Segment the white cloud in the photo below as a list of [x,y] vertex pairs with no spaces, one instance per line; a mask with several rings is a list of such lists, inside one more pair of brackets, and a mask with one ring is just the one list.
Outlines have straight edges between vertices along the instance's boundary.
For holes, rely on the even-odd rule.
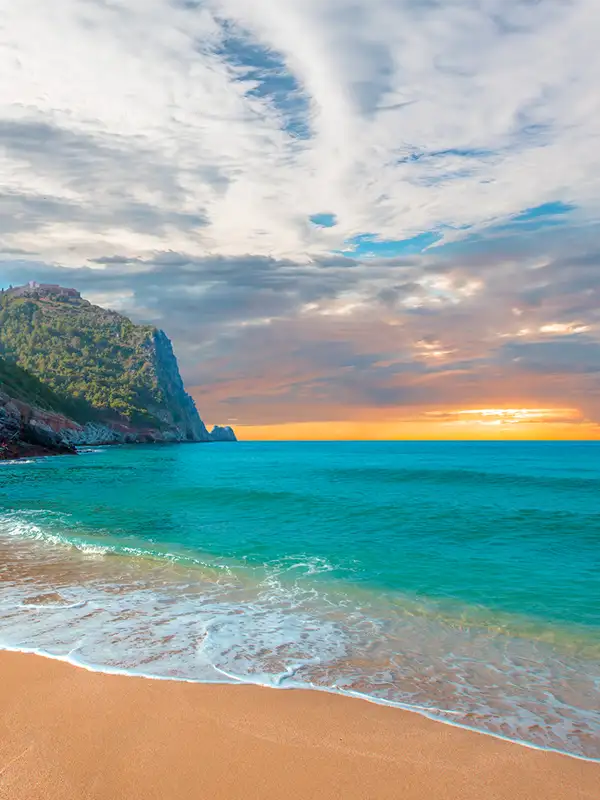
[[[37,251],[48,260],[69,264],[112,253],[144,254],[162,249],[228,255],[251,253],[302,259],[341,247],[346,238],[367,232],[394,240],[441,228],[481,228],[543,203],[559,200],[577,205],[582,219],[591,218],[599,211],[600,51],[596,43],[600,14],[598,1],[455,0],[441,4],[396,0],[210,0],[204,3],[158,0],[56,0],[50,2],[0,0],[0,122],[1,186],[14,225],[2,237],[3,246]],[[55,200],[52,218],[28,219],[22,197]],[[335,214],[339,224],[329,229],[309,224],[308,215],[323,211]]]
[[551,323],[540,326],[540,333],[558,335],[570,335],[589,332],[591,330],[591,326],[575,323]]

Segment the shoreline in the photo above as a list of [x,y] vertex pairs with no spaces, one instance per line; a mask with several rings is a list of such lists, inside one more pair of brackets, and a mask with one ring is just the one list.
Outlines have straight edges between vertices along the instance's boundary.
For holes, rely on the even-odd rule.
[[472,734],[492,738],[504,743],[536,751],[560,756],[600,766],[600,758],[590,757],[551,747],[547,747],[465,724],[438,717],[428,709],[392,701],[387,701],[367,694],[309,685],[284,686],[272,685],[242,681],[223,672],[224,676],[230,678],[230,681],[205,681],[188,678],[154,675],[150,673],[132,673],[123,668],[91,665],[84,662],[78,662],[65,657],[27,648],[0,647],[0,661],[4,653],[35,657],[61,663],[71,668],[94,674],[129,679],[150,681],[164,683],[180,683],[192,686],[201,686],[248,687],[268,691],[301,692],[320,693],[362,702],[408,714],[415,715],[428,721]]
[[0,464],[4,463],[9,464],[21,461],[27,461],[65,456],[74,456],[84,454],[88,448],[130,446],[167,445],[175,445],[239,443],[239,440],[219,439],[208,439],[210,440],[187,441],[159,441],[118,442],[113,441],[77,444],[71,449],[50,448],[36,445],[18,445],[10,448],[0,445]]
[[547,800],[591,800],[597,796],[600,771],[598,763],[526,746],[440,722],[409,711],[328,692],[289,689],[277,692],[253,685],[204,684],[172,680],[153,680],[94,671],[60,660],[29,653],[0,651],[0,798],[18,800],[120,800],[136,798],[186,800],[203,796],[220,800],[240,798],[318,798],[422,800],[431,796],[443,800],[527,800],[543,796]]
[[[178,682],[200,686],[245,686],[294,691],[327,693],[335,697],[349,698],[418,716],[454,729],[493,738],[499,741],[546,753],[551,753],[594,764],[600,764],[600,736],[588,726],[574,731],[577,742],[542,734],[543,728],[535,727],[531,720],[525,728],[515,729],[500,708],[495,716],[489,714],[480,719],[476,709],[464,717],[438,693],[436,702],[431,696],[425,698],[425,706],[378,698],[369,694],[366,688],[355,692],[316,680],[316,685],[306,681],[286,681],[280,686],[276,680],[251,681],[213,665],[214,673],[209,675],[195,669],[173,672],[160,663],[157,675],[148,653],[137,658],[134,650],[128,651],[133,661],[123,652],[122,667],[112,666],[89,652],[85,661],[70,655],[70,647],[62,647],[57,653],[53,652],[53,638],[38,646],[22,638],[9,638],[0,647],[0,652],[31,655],[97,674],[163,682]],[[190,564],[177,562],[154,553],[123,553],[110,550],[110,543],[90,546],[89,554],[93,556],[90,562],[79,560],[80,551],[87,553],[86,547],[70,542],[68,547],[76,553],[71,560],[60,557],[62,577],[68,586],[81,579],[80,567],[86,562],[98,568],[94,579],[102,581],[105,566],[112,580],[135,582],[147,578],[146,569],[158,568],[159,581],[188,581],[188,570],[205,572],[211,565],[202,562]],[[52,577],[54,566],[50,565],[48,574],[40,572],[40,565],[36,563],[32,571],[14,573],[11,578],[18,585],[35,577],[36,587],[41,579],[39,596],[25,598],[23,608],[30,604],[32,608],[43,607],[49,613],[58,599],[58,608],[79,608],[82,604],[81,598],[68,599],[45,595],[45,590],[58,586]],[[136,571],[123,579],[118,568],[119,564],[135,565]],[[53,621],[48,630],[60,630],[61,618]],[[86,631],[82,629],[72,643],[86,637]],[[26,560],[17,557],[15,564],[25,564]],[[194,641],[189,641],[192,652],[196,653]],[[63,573],[69,564],[75,571]],[[64,542],[55,543],[56,547],[67,546]],[[26,542],[26,537],[18,537],[19,541]],[[10,540],[7,545],[10,549],[14,543]],[[98,555],[111,557],[97,559]],[[105,629],[109,635],[110,624]],[[442,679],[440,686],[446,685]]]
[[8,464],[21,461],[69,455],[68,456],[79,455],[76,448],[71,449],[61,448],[51,448],[38,445],[34,445],[18,443],[16,444],[11,443],[7,445],[0,445],[0,463],[4,463]]

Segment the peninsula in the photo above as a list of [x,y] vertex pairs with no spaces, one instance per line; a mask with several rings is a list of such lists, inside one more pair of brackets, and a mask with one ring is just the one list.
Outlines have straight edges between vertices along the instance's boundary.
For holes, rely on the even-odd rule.
[[31,282],[26,285],[0,291],[0,459],[59,453],[75,453],[77,446],[106,444],[162,442],[220,442],[237,440],[231,427],[215,426],[210,433],[199,415],[193,400],[185,390],[171,342],[163,331],[148,325],[137,325],[123,315],[94,305],[82,298],[77,290],[56,285]]

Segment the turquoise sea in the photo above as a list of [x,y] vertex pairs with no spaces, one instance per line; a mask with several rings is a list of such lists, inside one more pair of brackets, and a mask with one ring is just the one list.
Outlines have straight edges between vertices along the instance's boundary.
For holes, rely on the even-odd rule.
[[257,683],[283,688],[310,687],[358,695],[407,708],[451,723],[588,758],[600,758],[600,445],[596,443],[362,443],[345,442],[137,446],[92,449],[80,455],[0,464],[0,648],[38,652],[95,669],[195,681]]

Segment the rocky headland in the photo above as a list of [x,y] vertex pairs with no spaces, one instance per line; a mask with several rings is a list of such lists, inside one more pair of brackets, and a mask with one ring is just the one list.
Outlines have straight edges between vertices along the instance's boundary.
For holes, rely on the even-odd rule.
[[214,442],[237,441],[233,428],[216,426],[209,433],[183,383],[171,342],[164,332],[150,326],[136,325],[124,316],[91,304],[82,298],[76,290],[33,283],[0,292],[0,459],[39,455],[75,453],[78,446],[112,444],[166,442]]

